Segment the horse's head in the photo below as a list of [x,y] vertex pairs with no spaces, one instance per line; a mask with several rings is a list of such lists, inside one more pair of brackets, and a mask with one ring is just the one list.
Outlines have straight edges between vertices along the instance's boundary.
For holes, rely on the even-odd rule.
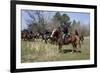
[[52,33],[50,37],[55,38],[53,37],[57,38],[59,37],[60,34],[61,36],[61,29],[59,28],[55,29],[52,31]]
[[52,32],[51,36],[49,37],[53,38],[55,34],[56,30],[55,28]]

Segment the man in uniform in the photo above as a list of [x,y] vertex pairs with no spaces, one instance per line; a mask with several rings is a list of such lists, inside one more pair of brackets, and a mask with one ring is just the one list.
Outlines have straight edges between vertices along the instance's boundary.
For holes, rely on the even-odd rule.
[[65,24],[64,23],[63,30],[63,34],[64,32],[63,38],[65,42],[65,38],[68,37],[69,29],[68,31],[68,26]]
[[75,35],[79,36],[79,33],[77,29],[75,31]]

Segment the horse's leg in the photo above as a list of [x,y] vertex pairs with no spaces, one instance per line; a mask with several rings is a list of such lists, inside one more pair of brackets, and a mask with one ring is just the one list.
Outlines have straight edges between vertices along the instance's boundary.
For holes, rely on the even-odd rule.
[[79,51],[80,45],[80,43],[78,48],[78,43],[75,44],[75,48],[74,52],[80,52],[81,53],[80,49]]
[[82,35],[82,44],[84,44],[84,43],[83,40],[84,42],[84,37]]
[[75,51],[75,45],[76,44],[72,43],[73,48],[71,53],[74,53]]
[[47,38],[44,38],[45,43],[47,44]]
[[76,37],[77,41],[75,43],[76,52],[80,52],[81,45],[81,41],[83,41],[79,39],[77,38]]
[[84,44],[83,39],[82,40],[82,44]]
[[62,44],[61,43],[57,44],[60,46],[58,48],[59,52],[62,52]]
[[77,44],[75,44],[75,52],[78,52],[79,51],[78,48]]
[[59,40],[56,38],[55,41],[56,46],[58,43],[60,44]]
[[80,48],[81,50],[81,41],[79,41],[78,45],[79,43],[79,48],[77,45],[78,52],[81,52]]

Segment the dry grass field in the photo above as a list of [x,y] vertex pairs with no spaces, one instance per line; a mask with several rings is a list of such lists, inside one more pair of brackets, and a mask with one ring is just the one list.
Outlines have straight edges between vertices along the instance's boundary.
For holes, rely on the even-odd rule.
[[72,48],[73,49],[72,45],[65,45],[62,47],[63,51],[63,53],[59,53],[57,47],[58,49],[58,46],[54,44],[50,44],[50,43],[45,44],[45,42],[38,40],[37,40],[34,42],[25,41],[21,41],[21,62],[24,63],[36,62],[40,62],[55,61],[62,61],[77,60],[85,60],[90,59],[90,40],[89,37],[85,38],[84,43],[85,44],[82,44],[81,48],[80,48],[82,52],[80,53],[71,53]]

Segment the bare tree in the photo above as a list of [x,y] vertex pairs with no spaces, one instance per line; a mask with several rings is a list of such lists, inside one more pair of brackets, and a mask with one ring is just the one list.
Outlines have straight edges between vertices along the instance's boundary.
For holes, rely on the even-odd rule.
[[[45,30],[45,26],[47,23],[47,18],[49,17],[45,16],[45,12],[44,11],[36,10],[34,11],[26,11],[28,15],[30,18],[29,20],[26,20],[28,24],[29,27],[28,28],[32,30],[34,26],[35,26],[35,28],[37,29],[37,33],[38,31],[39,33]],[[34,25],[35,24],[37,25]]]

